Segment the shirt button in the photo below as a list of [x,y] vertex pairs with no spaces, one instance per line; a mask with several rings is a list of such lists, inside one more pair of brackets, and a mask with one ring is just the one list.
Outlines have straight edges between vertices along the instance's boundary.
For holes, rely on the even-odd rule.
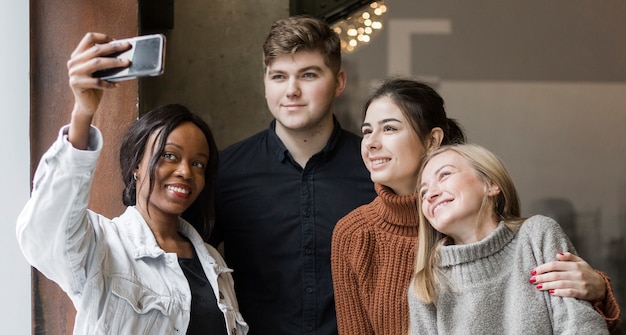
[[137,308],[139,309],[143,309],[143,305],[140,300],[139,302],[138,300],[137,304]]
[[309,287],[306,288],[306,292],[308,293],[312,293],[313,292],[313,288],[309,286]]
[[314,331],[313,330],[313,326],[309,325],[306,327],[306,328],[308,332]]
[[237,329],[235,328],[233,328],[231,333],[234,335],[238,334],[237,333]]
[[222,292],[220,290],[219,292],[219,296],[220,300],[223,300],[224,298],[224,296]]
[[307,255],[311,255],[312,254],[312,250],[307,248],[306,250],[305,248],[305,254]]

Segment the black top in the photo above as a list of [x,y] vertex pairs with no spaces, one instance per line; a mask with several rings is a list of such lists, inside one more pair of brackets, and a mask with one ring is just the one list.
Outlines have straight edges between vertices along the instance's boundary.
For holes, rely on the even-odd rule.
[[212,287],[206,276],[198,257],[194,250],[194,257],[190,259],[188,258],[178,258],[181,267],[188,281],[192,294],[190,322],[186,334],[191,335],[221,334],[227,335],[226,325],[223,312],[218,307],[216,298]]
[[371,181],[360,154],[360,137],[342,129],[335,119],[333,132],[325,148],[310,159],[304,169],[295,162],[275,133],[275,120],[269,128],[220,152],[220,167],[216,185],[216,227],[210,241],[215,245],[224,240],[225,260],[232,269],[240,311],[250,326],[250,334],[337,334],[330,260],[332,230],[338,220],[357,207],[373,200],[376,195]]

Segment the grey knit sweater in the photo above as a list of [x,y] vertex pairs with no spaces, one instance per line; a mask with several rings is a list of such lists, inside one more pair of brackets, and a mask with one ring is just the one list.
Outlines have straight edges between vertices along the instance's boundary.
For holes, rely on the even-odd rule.
[[411,287],[408,296],[410,313],[411,334],[608,334],[605,321],[593,308],[589,302],[551,295],[546,291],[540,291],[529,282],[531,269],[539,265],[556,259],[556,252],[573,251],[571,244],[558,224],[550,218],[538,215],[527,219],[517,232],[513,232],[502,223],[486,238],[479,242],[465,245],[442,246],[440,253],[442,270],[451,283],[451,288],[443,288],[433,304],[425,304],[416,299]]

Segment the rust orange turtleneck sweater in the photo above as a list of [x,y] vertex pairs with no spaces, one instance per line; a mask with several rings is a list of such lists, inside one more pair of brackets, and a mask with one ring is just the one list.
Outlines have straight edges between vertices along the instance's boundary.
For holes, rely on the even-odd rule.
[[416,194],[407,196],[398,196],[389,188],[376,183],[375,187],[378,195],[371,203],[357,208],[338,222],[333,232],[331,260],[339,334],[387,334],[391,335],[406,334],[408,330],[409,316],[407,292],[412,275],[418,232],[418,199]]

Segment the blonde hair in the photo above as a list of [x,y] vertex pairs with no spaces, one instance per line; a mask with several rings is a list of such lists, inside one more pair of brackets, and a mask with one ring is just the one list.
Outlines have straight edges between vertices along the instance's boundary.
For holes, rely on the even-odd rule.
[[[456,145],[443,146],[432,152],[422,161],[417,185],[421,185],[423,169],[433,157],[448,151],[454,151],[463,157],[475,171],[481,180],[488,184],[493,184],[499,187],[500,191],[496,196],[490,197],[485,196],[480,211],[489,206],[493,206],[493,212],[497,221],[503,221],[512,229],[518,229],[524,220],[520,215],[520,204],[518,195],[512,180],[503,163],[496,155],[483,147],[472,144],[454,144]],[[421,211],[422,200],[420,196],[418,205],[419,215],[419,229],[418,242],[414,272],[411,284],[414,293],[418,299],[426,303],[432,303],[439,292],[439,286],[447,285],[446,279],[439,269],[439,254],[438,249],[443,245],[451,243],[451,239],[446,235],[439,232],[432,227]]]

